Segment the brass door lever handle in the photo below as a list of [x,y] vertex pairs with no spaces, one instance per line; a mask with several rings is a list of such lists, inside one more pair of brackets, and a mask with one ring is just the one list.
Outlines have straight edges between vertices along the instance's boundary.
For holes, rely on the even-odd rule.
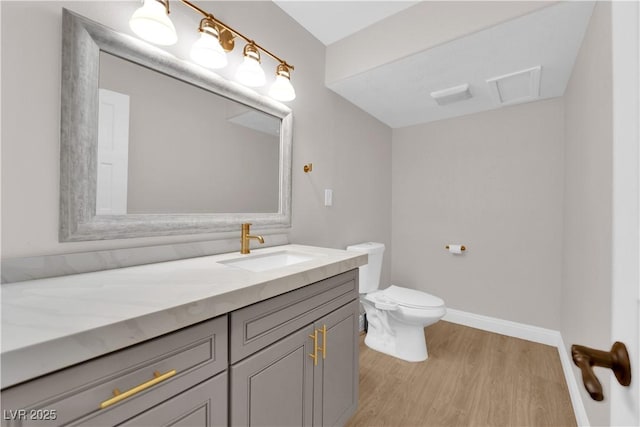
[[630,361],[626,347],[622,342],[615,342],[610,351],[602,351],[578,345],[572,345],[571,350],[573,361],[582,371],[583,384],[593,400],[600,401],[604,399],[602,387],[593,370],[593,366],[597,366],[612,369],[619,383],[624,386],[629,386],[631,381],[631,372]]

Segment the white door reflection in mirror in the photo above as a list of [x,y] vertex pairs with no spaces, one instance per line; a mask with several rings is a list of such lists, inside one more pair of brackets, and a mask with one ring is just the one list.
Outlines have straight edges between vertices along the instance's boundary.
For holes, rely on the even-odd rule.
[[129,127],[129,96],[117,92],[104,89],[99,89],[98,154],[96,208],[96,215],[122,215],[127,213],[127,187],[128,165]]

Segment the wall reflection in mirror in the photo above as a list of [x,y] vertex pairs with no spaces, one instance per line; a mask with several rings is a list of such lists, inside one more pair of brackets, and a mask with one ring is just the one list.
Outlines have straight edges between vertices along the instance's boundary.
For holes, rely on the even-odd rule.
[[96,215],[206,213],[223,213],[244,212],[248,213],[279,212],[279,161],[281,119],[159,72],[138,65],[105,52],[100,52],[98,150]]

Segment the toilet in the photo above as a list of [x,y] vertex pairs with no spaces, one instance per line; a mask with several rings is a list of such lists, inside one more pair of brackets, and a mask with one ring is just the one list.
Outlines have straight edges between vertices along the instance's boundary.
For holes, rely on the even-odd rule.
[[368,331],[365,338],[365,344],[375,350],[411,362],[417,362],[427,360],[428,354],[423,328],[440,320],[446,314],[446,307],[442,299],[424,292],[392,285],[385,289],[379,291],[381,269],[385,247],[383,243],[367,242],[346,247],[348,251],[368,253],[368,264],[359,268],[359,284],[360,300],[366,312],[368,323]]

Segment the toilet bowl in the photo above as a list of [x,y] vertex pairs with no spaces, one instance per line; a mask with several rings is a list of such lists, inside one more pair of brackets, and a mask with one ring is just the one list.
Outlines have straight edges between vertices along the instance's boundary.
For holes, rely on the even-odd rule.
[[421,291],[393,285],[383,290],[379,290],[380,278],[383,254],[385,247],[382,243],[369,242],[348,246],[347,250],[367,253],[369,260],[367,265],[360,267],[359,274],[359,284],[360,300],[366,312],[368,323],[368,329],[364,344],[375,350],[411,362],[425,361],[428,355],[424,332],[424,328],[440,320],[446,313],[446,308],[443,300],[437,297]]

